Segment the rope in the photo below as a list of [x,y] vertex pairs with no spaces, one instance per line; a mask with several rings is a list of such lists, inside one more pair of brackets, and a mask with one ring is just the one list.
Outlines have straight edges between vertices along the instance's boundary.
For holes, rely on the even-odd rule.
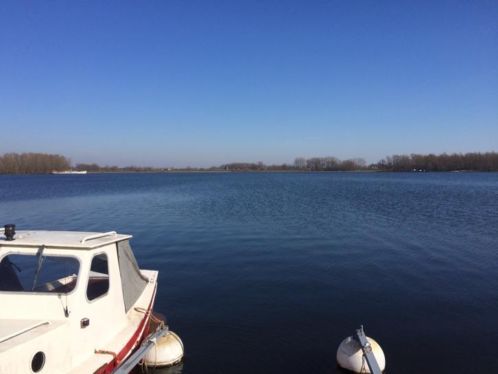
[[139,307],[134,307],[135,311],[142,313],[149,316],[152,321],[160,325],[158,326],[162,329],[165,325],[165,321],[162,320],[155,316],[150,310],[148,311],[147,309]]
[[366,360],[364,356],[362,356],[362,365],[360,370],[360,374],[363,373],[367,373],[365,366]]
[[98,354],[108,354],[113,356],[113,359],[117,361],[117,354],[115,352],[106,350],[97,350],[96,348],[95,353]]
[[[151,320],[157,324],[156,330],[161,329],[165,327],[165,321],[155,316],[152,311],[141,307],[135,307],[134,310],[140,313],[144,313],[147,317],[147,314]],[[152,368],[154,372],[157,366],[158,365],[148,365],[145,361],[145,357],[144,357],[139,364],[141,367],[143,372],[145,368],[145,373],[148,373],[150,368]],[[156,356],[157,358],[157,342],[154,342],[155,357]]]

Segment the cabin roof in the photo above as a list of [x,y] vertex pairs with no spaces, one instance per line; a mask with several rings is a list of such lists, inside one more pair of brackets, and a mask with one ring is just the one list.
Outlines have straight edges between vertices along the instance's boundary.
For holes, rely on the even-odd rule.
[[119,234],[115,232],[109,232],[105,233],[101,232],[60,231],[16,231],[16,235],[14,236],[14,240],[7,241],[5,237],[1,231],[0,242],[0,247],[39,247],[43,245],[48,248],[71,249],[76,249],[85,250],[96,248],[115,242],[131,238],[131,235]]

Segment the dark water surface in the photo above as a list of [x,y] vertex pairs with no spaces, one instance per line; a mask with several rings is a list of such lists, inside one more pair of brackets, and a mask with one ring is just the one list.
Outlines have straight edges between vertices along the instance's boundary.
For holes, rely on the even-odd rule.
[[498,373],[498,173],[433,173],[193,174],[124,174],[37,176],[0,176],[0,224],[15,222],[20,229],[107,231],[112,230],[135,235],[132,244],[141,267],[160,270],[160,282],[155,309],[166,315],[173,330],[181,336],[186,346],[186,357],[182,373],[337,373],[335,354],[339,343],[362,323],[385,350],[388,373]]

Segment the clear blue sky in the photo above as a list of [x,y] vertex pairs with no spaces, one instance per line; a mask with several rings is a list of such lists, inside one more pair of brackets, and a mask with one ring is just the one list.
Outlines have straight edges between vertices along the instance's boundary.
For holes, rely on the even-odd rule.
[[12,1],[0,2],[0,153],[31,151],[62,153],[76,162],[97,162],[102,164],[172,166],[208,166],[234,161],[292,162],[296,156],[364,157],[370,163],[392,153],[498,151],[498,1],[489,1],[155,1]]

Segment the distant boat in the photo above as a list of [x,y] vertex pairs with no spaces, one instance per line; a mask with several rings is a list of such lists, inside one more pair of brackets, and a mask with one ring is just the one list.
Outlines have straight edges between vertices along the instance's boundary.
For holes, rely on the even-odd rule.
[[52,174],[64,174],[62,175],[71,174],[87,174],[87,171],[85,170],[79,171],[71,170],[67,170],[65,171],[52,171]]

